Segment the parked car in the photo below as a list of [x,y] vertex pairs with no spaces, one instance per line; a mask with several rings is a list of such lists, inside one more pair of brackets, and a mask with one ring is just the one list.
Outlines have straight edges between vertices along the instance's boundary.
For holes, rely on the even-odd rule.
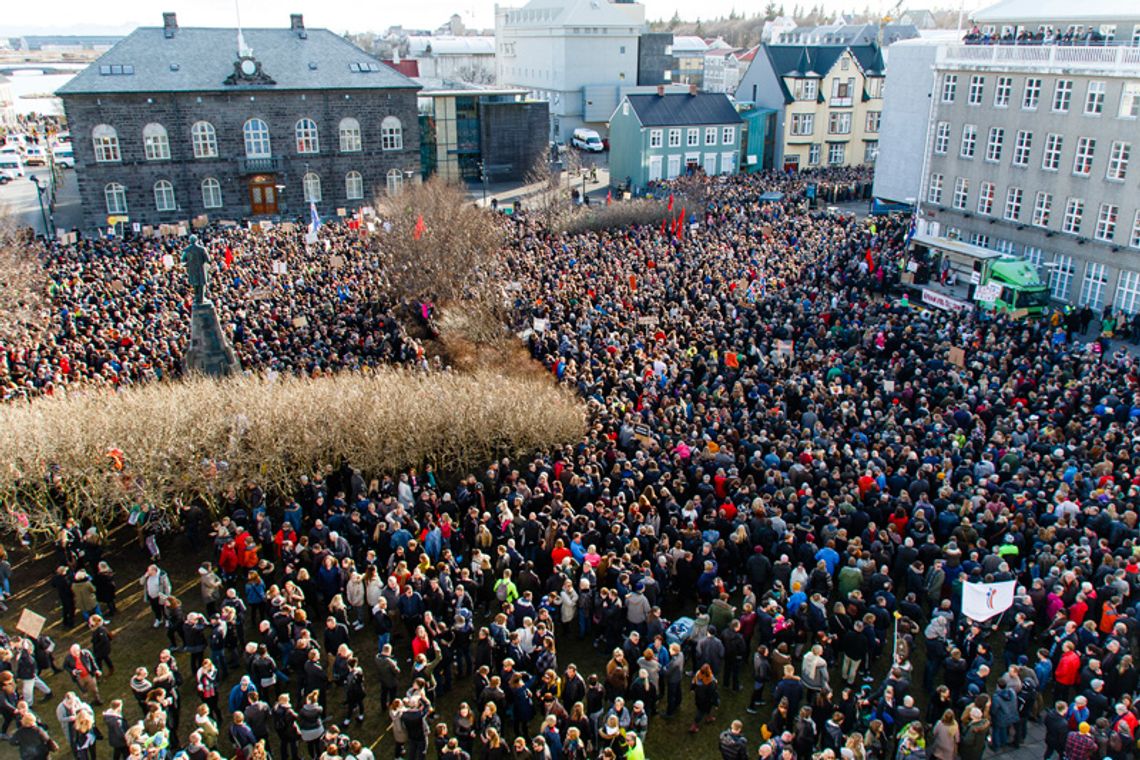
[[73,149],[70,143],[65,144],[58,144],[52,148],[52,155],[54,163],[61,168],[65,169],[74,168],[75,164],[75,159]]
[[576,128],[572,134],[571,145],[578,149],[590,152],[603,152],[605,148],[602,140],[597,131],[591,129],[581,128]]
[[47,154],[43,146],[30,144],[25,147],[24,161],[27,166],[42,166],[47,164]]

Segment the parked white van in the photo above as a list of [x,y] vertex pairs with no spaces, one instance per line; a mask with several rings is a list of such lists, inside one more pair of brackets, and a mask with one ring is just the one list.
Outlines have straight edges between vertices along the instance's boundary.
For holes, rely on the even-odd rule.
[[603,141],[597,131],[585,128],[578,128],[574,130],[571,141],[571,145],[579,149],[591,152],[602,152],[604,149]]
[[0,150],[0,176],[6,181],[14,180],[24,176],[25,172],[24,164],[19,153],[15,151]]

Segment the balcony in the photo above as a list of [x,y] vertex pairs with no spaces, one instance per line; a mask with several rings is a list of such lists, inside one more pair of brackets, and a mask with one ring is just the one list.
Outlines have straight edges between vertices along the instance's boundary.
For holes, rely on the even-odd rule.
[[1140,75],[1140,48],[1121,46],[1055,46],[990,45],[986,46],[957,44],[944,46],[939,49],[936,66],[943,68],[962,66],[968,68],[976,67],[1038,71],[1058,71]]
[[275,173],[283,170],[283,160],[279,157],[267,157],[263,158],[241,158],[237,160],[239,173],[244,175],[266,173]]

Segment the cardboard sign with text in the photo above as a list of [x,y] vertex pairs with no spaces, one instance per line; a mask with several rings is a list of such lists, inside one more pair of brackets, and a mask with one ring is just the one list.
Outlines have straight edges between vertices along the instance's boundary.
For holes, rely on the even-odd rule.
[[31,638],[38,638],[42,631],[46,622],[45,617],[29,609],[25,608],[22,612],[20,617],[16,625],[16,629],[20,632]]
[[951,363],[960,368],[965,368],[966,364],[965,359],[965,350],[959,347],[950,347],[948,359]]

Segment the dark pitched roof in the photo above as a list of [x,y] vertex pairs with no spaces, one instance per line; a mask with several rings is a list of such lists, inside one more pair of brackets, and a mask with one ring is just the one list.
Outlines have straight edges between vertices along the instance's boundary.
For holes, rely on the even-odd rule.
[[722,93],[668,93],[664,95],[650,94],[631,94],[626,96],[643,126],[678,126],[735,124],[743,121],[726,95]]
[[825,75],[845,51],[849,51],[867,75],[882,75],[885,70],[885,65],[877,45],[837,46],[767,45],[766,51],[778,76],[801,76],[809,74]]
[[237,30],[222,28],[178,28],[172,37],[166,37],[163,27],[144,27],[135,30],[57,91],[60,95],[174,91],[241,91],[388,88],[416,88],[414,82],[327,29],[307,29],[304,36],[291,29],[244,29],[241,34],[265,73],[275,84],[222,84],[233,72],[237,54]]

